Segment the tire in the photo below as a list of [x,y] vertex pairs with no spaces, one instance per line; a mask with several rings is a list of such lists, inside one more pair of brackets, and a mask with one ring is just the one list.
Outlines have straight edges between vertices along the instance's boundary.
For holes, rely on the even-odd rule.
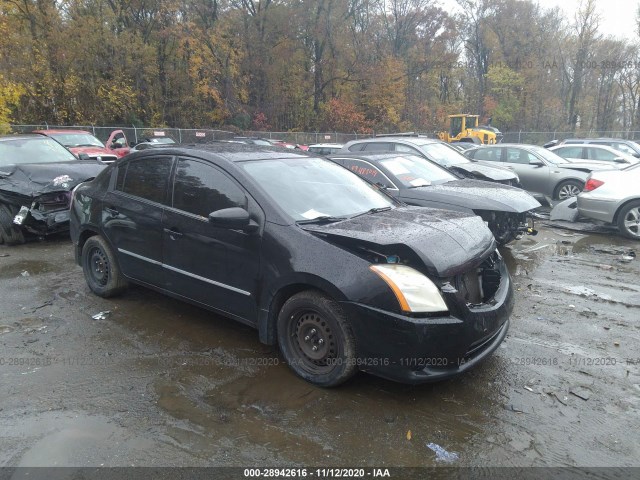
[[334,387],[346,381],[356,373],[357,369],[355,341],[354,336],[343,311],[339,304],[320,292],[308,290],[298,293],[287,300],[280,310],[277,323],[277,333],[280,350],[290,368],[299,376],[309,382],[322,387]]
[[89,287],[96,295],[106,298],[111,297],[120,293],[127,287],[127,281],[121,272],[113,251],[101,236],[97,235],[89,238],[85,243],[82,249],[82,265],[85,278]]
[[625,237],[636,240],[640,240],[640,200],[635,200],[623,206],[619,212],[617,218],[617,223],[620,233]]
[[584,188],[584,184],[578,181],[572,180],[568,180],[560,183],[556,188],[554,195],[554,200],[565,200],[569,198],[577,196]]
[[9,206],[0,203],[0,244],[12,245],[16,245],[25,243],[25,236],[20,226],[14,224],[13,221],[15,214]]

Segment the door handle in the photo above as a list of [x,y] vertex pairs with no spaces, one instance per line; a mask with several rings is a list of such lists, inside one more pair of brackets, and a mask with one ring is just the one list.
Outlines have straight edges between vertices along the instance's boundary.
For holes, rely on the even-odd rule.
[[173,237],[182,237],[183,235],[184,234],[180,232],[172,228],[173,229],[170,229],[164,228],[164,232],[168,234],[173,240]]
[[119,215],[119,211],[116,209],[109,207],[105,207],[105,211],[111,215],[113,217],[115,217]]

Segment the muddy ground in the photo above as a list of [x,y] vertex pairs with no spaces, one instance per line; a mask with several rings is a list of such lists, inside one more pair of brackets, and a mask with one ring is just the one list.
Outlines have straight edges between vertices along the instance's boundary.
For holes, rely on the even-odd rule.
[[[74,264],[69,238],[62,237],[11,248],[0,245],[0,466],[119,466],[140,465],[201,466],[441,466],[430,442],[444,448],[455,466],[640,466],[640,244],[614,235],[580,233],[542,226],[538,237],[526,237],[503,249],[516,285],[516,306],[508,339],[488,361],[469,373],[449,381],[413,388],[361,374],[340,389],[318,389],[297,378],[283,363],[276,350],[260,344],[255,330],[145,289],[133,286],[123,297],[107,301],[90,294],[80,268]],[[111,311],[105,319],[93,320],[93,313]]]

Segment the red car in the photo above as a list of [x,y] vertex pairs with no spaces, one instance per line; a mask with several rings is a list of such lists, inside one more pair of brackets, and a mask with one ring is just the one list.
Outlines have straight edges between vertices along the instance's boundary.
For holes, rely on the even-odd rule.
[[122,130],[114,130],[110,135],[105,145],[98,139],[88,131],[80,130],[50,130],[39,130],[32,132],[45,135],[54,139],[69,149],[72,153],[78,157],[81,153],[87,154],[90,158],[99,160],[106,163],[110,163],[127,154],[130,150],[126,136]]

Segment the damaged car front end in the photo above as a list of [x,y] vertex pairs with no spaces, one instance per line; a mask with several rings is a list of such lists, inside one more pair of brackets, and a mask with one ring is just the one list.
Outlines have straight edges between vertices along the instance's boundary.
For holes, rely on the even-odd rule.
[[8,245],[19,244],[25,242],[25,234],[44,236],[68,230],[69,218],[69,208],[72,190],[82,182],[95,177],[105,166],[92,161],[79,161],[66,149],[52,140],[38,135],[0,137],[0,242]]

